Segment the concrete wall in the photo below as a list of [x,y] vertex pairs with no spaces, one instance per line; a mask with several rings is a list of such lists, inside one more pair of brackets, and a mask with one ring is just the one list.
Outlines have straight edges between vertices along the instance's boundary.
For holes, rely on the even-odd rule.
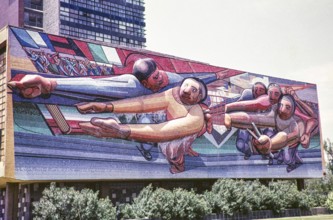
[[2,0],[0,6],[0,12],[1,16],[0,23],[0,29],[6,25],[21,26],[23,25],[23,0]]
[[44,32],[52,34],[58,35],[60,30],[60,21],[59,16],[60,10],[60,1],[58,0],[48,0],[43,2],[44,6],[44,10],[43,25]]

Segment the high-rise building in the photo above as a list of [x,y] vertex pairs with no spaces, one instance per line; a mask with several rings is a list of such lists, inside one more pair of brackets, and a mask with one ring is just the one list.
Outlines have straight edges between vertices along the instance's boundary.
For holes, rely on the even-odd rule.
[[6,25],[11,25],[58,35],[67,36],[78,38],[117,44],[126,46],[142,48],[146,46],[144,13],[145,9],[144,4],[144,0],[50,0],[46,1],[40,0],[6,0],[0,7],[0,12],[3,16],[0,22],[0,29]]

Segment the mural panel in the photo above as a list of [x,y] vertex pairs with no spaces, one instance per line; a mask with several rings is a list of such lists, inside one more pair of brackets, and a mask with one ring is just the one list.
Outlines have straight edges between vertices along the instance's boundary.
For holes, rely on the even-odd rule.
[[[125,49],[98,44],[11,27],[10,37],[11,59],[15,68],[11,70],[11,78],[8,84],[13,100],[15,143],[15,166],[16,178],[28,180],[85,179],[147,179],[170,178],[297,178],[320,177],[322,173],[318,103],[316,85],[307,83],[277,78],[225,68],[148,51]],[[24,62],[28,68],[19,68]]]

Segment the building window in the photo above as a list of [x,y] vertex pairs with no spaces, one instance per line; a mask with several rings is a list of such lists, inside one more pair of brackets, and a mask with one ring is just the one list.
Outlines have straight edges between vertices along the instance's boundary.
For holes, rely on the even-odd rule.
[[[63,32],[61,26],[61,33],[64,34],[69,32],[68,36],[78,36],[81,38],[85,38],[107,42],[117,43],[122,42],[122,45],[126,44],[130,46],[140,46],[140,44],[131,43],[128,41],[112,39],[111,36],[105,37],[108,35],[120,35],[124,38],[130,39],[134,37],[139,37],[144,39],[145,36],[144,31],[144,16],[143,12],[144,8],[133,7],[133,5],[143,5],[143,0],[125,0],[120,3],[113,3],[113,1],[105,0],[101,1],[93,0],[88,1],[88,0],[83,1],[75,0],[60,0],[60,21],[62,25],[67,25],[72,27],[79,27],[77,31],[72,28]],[[95,33],[83,33],[84,30],[88,31],[92,31]],[[124,5],[124,1],[128,4]]]
[[4,152],[3,148],[4,150],[5,124],[5,115],[6,95],[6,47],[2,47],[1,49],[0,47],[0,99],[1,103],[0,108],[0,161],[2,161],[3,160]]
[[41,13],[36,12],[32,11],[25,11],[24,14],[24,24],[26,25],[38,27],[43,27],[43,14]]
[[43,8],[43,0],[24,0],[24,6],[27,8],[35,9],[37,10],[41,10],[42,12]]

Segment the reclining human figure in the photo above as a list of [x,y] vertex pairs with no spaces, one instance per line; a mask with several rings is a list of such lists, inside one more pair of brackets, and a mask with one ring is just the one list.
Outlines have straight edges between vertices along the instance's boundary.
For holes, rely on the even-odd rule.
[[204,115],[199,103],[204,101],[207,96],[207,89],[204,82],[196,78],[187,78],[178,86],[163,92],[140,97],[103,103],[99,102],[83,103],[77,105],[78,110],[83,114],[92,113],[108,112],[119,113],[142,113],[154,111],[165,110],[167,117],[167,121],[159,124],[121,124],[112,118],[92,118],[90,122],[84,122],[80,123],[81,128],[88,134],[98,137],[116,138],[144,142],[149,142],[158,143],[161,150],[170,164],[170,172],[174,174],[185,171],[185,155],[198,156],[191,146],[195,139],[206,130]]
[[[7,84],[14,89],[18,89],[21,95],[26,98],[34,98],[41,95],[58,94],[76,98],[74,104],[86,99],[87,95],[89,101],[94,100],[88,97],[95,97],[93,96],[103,97],[108,100],[114,100],[140,96],[165,91],[178,85],[184,78],[192,75],[181,75],[160,70],[153,59],[147,58],[137,60],[133,67],[133,74],[126,74],[118,76],[96,79],[86,77],[76,78],[47,78],[37,75],[26,75],[21,79],[17,81],[12,81]],[[195,74],[201,76],[205,84],[236,74],[241,73],[238,71],[227,72],[229,70],[216,73],[202,74]],[[139,145],[139,149],[147,160],[151,160],[151,155],[149,152],[152,145]],[[212,123],[209,115],[205,113],[207,126],[206,127],[209,133],[212,129]],[[48,103],[47,98],[41,102]],[[56,100],[55,104],[63,104],[56,102],[59,100]],[[52,99],[51,95],[48,99]]]
[[[24,75],[24,77],[17,80],[12,80],[7,84],[12,88],[18,89],[21,95],[25,98],[35,98],[41,95],[47,96],[51,95],[48,99],[39,99],[38,103],[49,103],[52,101],[52,94],[74,99],[74,102],[69,102],[73,104],[84,101],[111,100],[115,100],[142,96],[158,92],[162,92],[179,85],[180,82],[185,78],[194,76],[202,79],[206,85],[217,80],[232,76],[234,74],[239,74],[239,71],[232,71],[226,70],[215,73],[213,73],[178,74],[164,71],[159,69],[153,59],[149,58],[144,58],[136,61],[133,66],[133,74],[126,74],[114,76],[110,76],[101,78],[81,77],[55,77],[49,78],[34,74]],[[53,104],[68,104],[68,103],[59,103],[57,99]]]

